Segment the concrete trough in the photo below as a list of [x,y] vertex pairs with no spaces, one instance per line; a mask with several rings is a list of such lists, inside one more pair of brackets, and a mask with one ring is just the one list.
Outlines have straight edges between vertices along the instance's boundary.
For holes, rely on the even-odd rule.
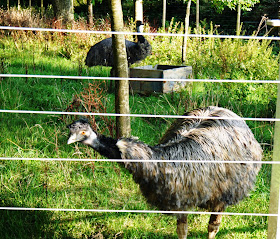
[[146,66],[137,67],[133,68],[130,68],[130,78],[160,78],[164,80],[160,81],[130,81],[130,89],[132,93],[136,93],[140,94],[147,95],[154,93],[166,93],[175,92],[180,90],[185,87],[189,83],[181,81],[166,81],[163,79],[190,79],[192,76],[192,66],[183,66],[161,65],[156,65],[154,68],[151,64]]

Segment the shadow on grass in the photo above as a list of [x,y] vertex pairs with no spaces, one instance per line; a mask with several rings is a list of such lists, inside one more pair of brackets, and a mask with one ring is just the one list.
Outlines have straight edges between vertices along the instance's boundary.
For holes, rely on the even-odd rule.
[[[26,211],[0,210],[0,231],[1,239],[15,239],[19,238],[23,239],[38,238],[63,238],[67,239],[78,238],[88,238],[92,239],[97,238],[142,238],[173,239],[178,238],[174,232],[176,231],[176,226],[168,233],[161,231],[157,231],[157,225],[156,221],[154,230],[149,229],[145,231],[143,228],[121,228],[118,230],[108,227],[107,221],[114,220],[122,220],[122,217],[128,217],[127,213],[99,213],[65,212],[39,211]],[[227,238],[227,235],[238,235],[240,239],[243,233],[253,232],[257,230],[265,231],[267,226],[266,224],[262,225],[259,225],[257,229],[249,226],[221,229],[218,233],[217,238]],[[84,234],[79,237],[73,236],[70,228],[78,226],[84,221],[88,221],[91,225],[92,231],[87,231],[87,235]],[[207,238],[207,228],[193,231],[191,229],[188,234],[188,238]],[[17,207],[12,203],[7,203],[6,201],[5,206]],[[69,213],[72,215],[65,215]],[[131,216],[136,214],[130,214]]]
[[23,239],[38,238],[54,238],[54,230],[49,232],[48,227],[53,212],[39,211],[24,211],[4,210],[0,210],[0,233],[2,239],[14,239],[19,238]]

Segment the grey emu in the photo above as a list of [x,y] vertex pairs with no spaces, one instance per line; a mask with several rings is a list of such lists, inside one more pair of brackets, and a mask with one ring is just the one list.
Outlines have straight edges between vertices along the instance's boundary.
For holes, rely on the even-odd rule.
[[[261,164],[231,163],[211,163],[203,162],[204,160],[219,161],[260,161],[262,157],[262,150],[248,126],[238,115],[227,109],[209,106],[211,107],[194,110],[185,115],[190,116],[201,116],[206,118],[201,119],[189,118],[176,120],[163,137],[158,145],[150,146],[135,139],[130,138],[114,139],[101,135],[94,131],[85,119],[77,121],[68,126],[70,130],[70,136],[68,140],[68,144],[78,141],[91,147],[106,157],[117,159],[140,159],[144,162],[123,162],[124,166],[131,172],[136,183],[140,185],[141,191],[149,203],[163,210],[180,211],[195,207],[203,208],[215,212],[223,212],[228,205],[236,204],[246,196],[253,187]],[[177,234],[180,239],[187,239],[187,215],[177,213]],[[213,213],[210,218],[208,228],[208,238],[213,239],[218,231],[222,216]],[[148,162],[152,160],[198,160],[200,163],[164,162]],[[224,119],[217,118],[222,116]],[[210,119],[206,117],[215,117]]]
[[[85,63],[89,67],[98,65],[105,66],[113,66],[113,55],[112,42],[112,38],[108,38],[99,42],[90,48],[86,58]],[[139,61],[144,60],[147,56],[151,54],[152,48],[148,41],[141,35],[137,35],[137,42],[133,42],[131,41],[125,40],[126,49],[127,53],[127,60],[129,65]],[[137,32],[142,32],[143,24],[141,21],[137,21],[136,24]]]

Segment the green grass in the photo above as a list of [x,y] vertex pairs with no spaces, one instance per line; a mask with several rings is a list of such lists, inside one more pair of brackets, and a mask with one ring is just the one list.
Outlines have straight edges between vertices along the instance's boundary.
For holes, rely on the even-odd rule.
[[[26,207],[69,208],[86,208],[140,210],[154,209],[146,204],[131,176],[126,171],[111,163],[45,162],[38,162],[8,161],[1,169],[1,183],[1,206]],[[27,212],[1,211],[1,225],[2,238],[30,238],[30,234],[37,238],[81,238],[95,234],[101,233],[107,238],[113,238],[118,234],[123,238],[175,238],[176,221],[174,217],[157,214],[105,213],[75,212]],[[266,217],[234,216],[224,216],[224,218],[218,238],[266,238]],[[254,212],[263,213],[267,212],[267,204],[268,198],[267,185],[262,185],[260,177],[256,189],[251,195],[237,206],[231,207],[227,211],[234,212]],[[189,226],[190,238],[206,238],[208,216],[202,215],[189,215]],[[263,178],[267,177],[265,166],[260,174]]]
[[[147,204],[129,173],[116,163],[102,162],[79,162],[4,160],[0,162],[0,207],[36,207],[51,208],[157,210]],[[0,210],[0,238],[84,238],[112,238],[176,238],[176,217],[161,214],[107,213],[38,211],[20,211]],[[108,76],[111,69],[104,67],[85,68],[83,61],[89,47],[101,38],[85,35],[39,34],[19,33],[2,34],[0,40],[0,73],[101,76]],[[210,105],[217,105],[228,108],[244,117],[273,117],[275,110],[276,86],[261,84],[226,84],[216,83],[210,84],[192,83],[182,92],[144,97],[137,95],[130,95],[131,114],[182,114],[187,110]],[[101,158],[94,151],[87,147],[79,145],[67,145],[68,131],[66,127],[75,117],[63,117],[57,115],[19,114],[0,113],[0,157],[47,158]],[[189,43],[187,64],[193,66],[194,78],[277,79],[277,56],[273,55],[269,42],[202,39],[204,40],[191,39]],[[25,78],[2,78],[0,82],[0,105],[2,109],[64,111],[78,98],[82,99],[81,92],[88,92],[90,80],[73,80]],[[217,238],[267,238],[267,217],[235,216],[225,216]],[[237,205],[227,208],[229,212],[268,213],[271,166],[263,165],[255,188],[248,197]],[[154,53],[140,64],[180,64],[180,47],[173,47],[180,45],[182,39],[178,37],[150,37]],[[132,135],[149,144],[155,145],[173,120],[160,118],[147,118],[133,117],[131,121]],[[249,126],[264,149],[264,160],[271,160],[271,154],[273,134],[273,123],[248,121]],[[209,215],[189,215],[189,238],[206,238]],[[108,91],[103,91],[100,103],[105,107],[107,112],[114,112],[114,95]],[[99,129],[109,134],[108,128],[112,122],[100,117],[95,117]],[[181,32],[181,27],[174,23],[169,32]],[[105,85],[101,81],[97,93]],[[74,109],[84,109],[82,105]]]

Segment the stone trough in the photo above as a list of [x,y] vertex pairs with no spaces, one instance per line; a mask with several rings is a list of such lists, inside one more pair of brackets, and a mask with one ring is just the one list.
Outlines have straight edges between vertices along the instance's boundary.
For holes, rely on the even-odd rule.
[[130,81],[130,89],[132,93],[136,93],[140,94],[147,95],[154,93],[166,93],[175,92],[180,90],[186,86],[189,82],[177,81],[165,81],[165,79],[190,79],[192,76],[192,66],[183,66],[161,65],[156,65],[154,68],[151,64],[146,66],[137,67],[133,68],[130,68],[130,78],[160,78],[164,80],[160,81]]

